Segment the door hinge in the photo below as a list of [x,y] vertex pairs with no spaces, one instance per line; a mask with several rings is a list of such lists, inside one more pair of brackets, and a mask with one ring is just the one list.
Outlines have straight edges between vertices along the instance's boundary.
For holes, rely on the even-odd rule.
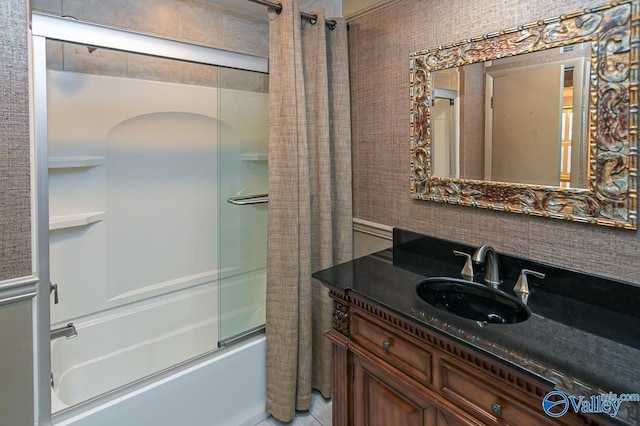
[[491,100],[491,107],[493,110],[494,106],[494,98],[492,95]]

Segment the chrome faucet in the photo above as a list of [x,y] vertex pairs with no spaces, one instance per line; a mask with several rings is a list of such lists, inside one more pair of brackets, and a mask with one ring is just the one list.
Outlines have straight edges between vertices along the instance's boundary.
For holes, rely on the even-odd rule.
[[491,246],[484,244],[475,251],[472,257],[473,262],[480,265],[486,265],[484,281],[493,288],[497,289],[501,282],[499,270],[499,263],[497,254]]
[[69,339],[77,337],[78,333],[73,323],[68,323],[67,326],[60,327],[55,329],[51,330],[50,335],[50,340],[54,340],[58,338],[65,337]]
[[544,279],[546,275],[543,273],[538,272],[527,269],[522,269],[519,277],[514,287],[514,291],[519,293],[523,295],[528,295],[530,292],[528,280],[528,275],[531,275],[540,279]]

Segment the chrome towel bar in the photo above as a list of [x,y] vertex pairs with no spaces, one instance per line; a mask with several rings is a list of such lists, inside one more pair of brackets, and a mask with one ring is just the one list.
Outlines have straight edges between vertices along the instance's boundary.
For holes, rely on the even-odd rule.
[[234,205],[248,205],[257,204],[268,203],[269,199],[268,198],[268,194],[256,194],[258,195],[253,195],[233,197],[229,198],[227,202]]

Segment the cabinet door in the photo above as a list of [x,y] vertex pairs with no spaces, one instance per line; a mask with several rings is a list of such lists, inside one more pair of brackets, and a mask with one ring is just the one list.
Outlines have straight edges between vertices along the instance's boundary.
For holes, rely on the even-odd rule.
[[354,374],[353,392],[354,402],[354,425],[379,426],[401,425],[405,426],[462,425],[478,425],[481,424],[463,413],[456,412],[451,408],[446,408],[436,404],[430,396],[431,392],[426,388],[410,383],[403,374],[384,364],[379,365],[361,357],[354,356],[353,360]]

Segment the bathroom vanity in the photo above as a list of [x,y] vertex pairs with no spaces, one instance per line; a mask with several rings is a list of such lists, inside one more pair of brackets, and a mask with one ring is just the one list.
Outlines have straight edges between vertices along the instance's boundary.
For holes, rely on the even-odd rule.
[[[427,425],[460,424],[471,425],[504,424],[517,425],[586,424],[591,425],[638,424],[638,402],[622,402],[615,416],[596,412],[599,406],[583,404],[596,396],[612,392],[618,395],[640,393],[640,372],[637,367],[640,356],[640,317],[633,309],[634,301],[640,300],[640,288],[634,285],[591,276],[500,254],[501,291],[526,300],[532,316],[518,323],[492,323],[464,318],[423,301],[416,293],[416,284],[426,277],[460,277],[465,260],[453,254],[454,250],[472,254],[475,248],[394,228],[394,247],[314,274],[328,289],[334,301],[333,328],[326,336],[333,344],[334,381],[333,398],[333,425]],[[567,413],[555,417],[546,414],[542,407],[545,397],[551,390],[583,403],[576,412],[565,397]],[[544,279],[530,278],[528,298],[512,290],[523,268],[546,274]],[[483,283],[484,271],[476,269],[473,278],[476,283]],[[550,409],[551,414],[557,414],[563,403]]]

